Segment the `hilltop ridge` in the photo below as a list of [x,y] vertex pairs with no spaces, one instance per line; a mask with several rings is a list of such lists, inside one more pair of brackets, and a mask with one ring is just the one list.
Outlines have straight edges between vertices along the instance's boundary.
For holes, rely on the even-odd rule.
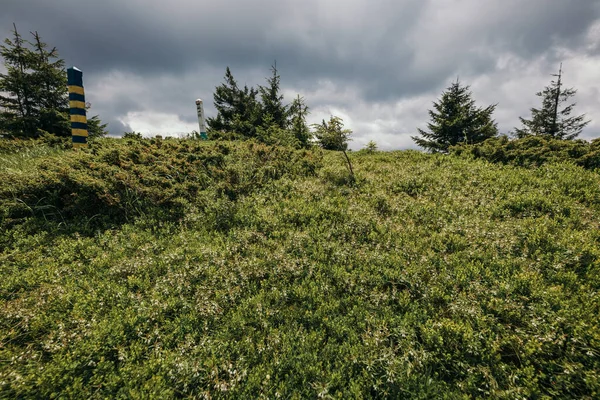
[[0,153],[0,307],[0,398],[86,397],[235,398],[382,398],[561,397],[594,398],[600,396],[600,174],[569,163],[551,162],[530,169],[447,155],[431,155],[413,151],[349,153],[357,179],[350,179],[341,153],[319,150],[298,150],[249,142],[204,142],[174,139],[119,140],[98,138],[90,150],[77,152],[44,145],[20,147]]

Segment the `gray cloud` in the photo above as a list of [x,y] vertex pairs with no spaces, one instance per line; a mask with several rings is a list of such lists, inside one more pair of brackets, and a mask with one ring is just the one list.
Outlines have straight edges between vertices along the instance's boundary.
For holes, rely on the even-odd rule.
[[[110,136],[113,136],[120,137],[122,133],[129,132],[133,131],[132,127],[118,120],[110,119],[112,120],[102,120],[104,121],[102,122],[107,124],[107,129],[110,133]],[[115,134],[115,132],[117,132],[120,134]]]
[[[80,0],[4,0],[0,17],[0,34],[7,38],[14,21],[22,32],[37,30],[47,42],[58,47],[66,62],[83,68],[88,97],[93,104],[92,112],[108,122],[112,133],[135,129],[140,118],[174,120],[181,130],[195,125],[194,98],[204,97],[207,115],[213,114],[212,91],[221,82],[225,67],[229,65],[240,84],[263,85],[271,64],[276,58],[286,93],[303,95],[313,110],[314,121],[331,112],[344,114],[355,133],[354,147],[359,147],[369,139],[380,141],[383,148],[411,147],[410,135],[428,122],[427,110],[449,82],[459,76],[464,83],[471,84],[476,99],[487,104],[498,103],[496,117],[502,130],[507,131],[518,124],[518,115],[526,116],[530,107],[538,105],[535,93],[549,83],[549,76],[561,61],[565,61],[567,85],[578,87],[578,110],[600,120],[598,87],[600,80],[600,6],[596,0],[565,1],[561,0],[430,0],[332,1],[231,0],[211,3],[186,0],[105,0],[101,2]],[[593,123],[585,130],[583,137],[600,137],[600,125]]]

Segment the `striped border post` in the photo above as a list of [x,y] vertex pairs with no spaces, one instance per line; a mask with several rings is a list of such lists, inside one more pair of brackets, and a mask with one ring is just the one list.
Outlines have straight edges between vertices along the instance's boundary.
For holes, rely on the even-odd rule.
[[88,135],[86,114],[85,99],[83,84],[83,72],[75,67],[67,68],[69,100],[70,108],[70,117],[72,133],[72,140],[73,148],[88,148],[87,139]]
[[197,99],[196,101],[198,118],[199,122],[199,129],[200,127],[199,135],[202,140],[208,140],[208,137],[206,132],[205,121],[204,115],[203,102],[201,99]]

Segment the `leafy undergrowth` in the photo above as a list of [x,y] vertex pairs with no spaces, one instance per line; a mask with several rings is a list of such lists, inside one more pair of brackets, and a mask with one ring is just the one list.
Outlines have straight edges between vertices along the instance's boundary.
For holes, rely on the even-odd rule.
[[583,140],[563,140],[545,136],[550,135],[539,135],[537,136],[529,136],[519,139],[510,140],[505,136],[491,138],[476,144],[460,144],[450,148],[450,152],[455,155],[484,159],[494,163],[500,163],[526,167],[539,166],[546,163],[569,162],[590,170],[600,169],[600,139],[595,139],[590,142]]
[[0,240],[0,245],[6,245],[28,234],[39,233],[93,235],[99,230],[117,229],[124,223],[144,221],[152,226],[179,221],[191,211],[207,216],[212,227],[216,229],[227,228],[237,199],[287,175],[295,176],[314,175],[321,164],[322,154],[273,147],[252,143],[236,146],[229,142],[212,145],[190,140],[106,140],[97,141],[89,152],[62,152],[53,147],[41,146],[36,148],[25,142],[20,151],[9,154],[0,154],[0,164],[5,168],[0,173],[0,214],[3,218],[0,227],[6,233]]
[[90,151],[36,152],[23,169],[9,156],[0,157],[0,194],[2,218],[0,300],[0,397],[11,398],[374,398],[598,398],[600,394],[600,176],[577,166],[551,163],[532,170],[447,156],[407,152],[351,154],[357,181],[349,180],[341,154],[290,150],[249,143],[204,143],[174,140],[133,141],[102,139]]

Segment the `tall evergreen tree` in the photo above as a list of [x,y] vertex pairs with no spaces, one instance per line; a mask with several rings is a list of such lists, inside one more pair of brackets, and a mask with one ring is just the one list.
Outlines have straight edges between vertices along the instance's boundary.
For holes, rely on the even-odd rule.
[[301,147],[309,147],[312,134],[306,122],[306,118],[309,113],[309,108],[305,103],[304,98],[299,95],[295,98],[289,108],[289,124],[291,132],[298,141]]
[[498,134],[497,126],[491,115],[495,109],[496,105],[491,105],[485,108],[476,107],[468,86],[464,86],[457,80],[444,91],[440,100],[433,103],[435,109],[428,111],[432,121],[428,124],[429,132],[419,129],[420,137],[413,135],[412,139],[420,146],[432,152],[447,152],[449,147],[463,142],[470,143],[478,143]]
[[60,59],[56,47],[49,50],[47,44],[42,41],[37,31],[32,32],[37,62],[32,73],[35,84],[35,103],[39,110],[39,117],[37,125],[38,129],[60,136],[68,136],[71,134],[68,116],[69,104],[67,86],[67,80],[64,60]]
[[225,82],[216,88],[213,96],[214,100],[214,105],[217,111],[217,116],[214,118],[207,118],[207,123],[211,129],[225,131],[229,131],[231,130],[233,118],[236,112],[236,105],[238,101],[239,93],[239,89],[229,67],[226,67]]
[[258,86],[258,90],[246,86],[242,89],[238,85],[228,66],[226,70],[224,82],[215,89],[214,102],[217,113],[215,118],[207,118],[207,122],[211,130],[232,134],[239,134],[244,137],[251,137],[267,143],[299,147],[309,147],[312,134],[306,122],[308,108],[302,97],[298,96],[291,105],[284,105],[284,99],[280,87],[280,76],[275,63],[271,68],[272,76],[267,78],[268,86]]
[[515,128],[515,135],[520,138],[532,135],[546,135],[560,139],[574,139],[580,134],[582,130],[591,120],[585,120],[585,114],[573,117],[569,117],[576,103],[570,103],[560,110],[561,104],[565,103],[577,93],[575,89],[562,87],[562,63],[558,74],[552,75],[558,78],[556,81],[552,80],[550,85],[545,87],[543,91],[535,94],[542,99],[542,106],[540,109],[536,108],[531,108],[531,119],[519,118],[522,124],[522,128]]
[[230,132],[234,132],[247,137],[252,137],[256,136],[256,126],[260,124],[260,105],[257,100],[258,91],[253,88],[249,88],[245,85],[243,89],[239,88],[229,67],[226,67],[225,82],[216,88],[214,95],[214,103],[218,115],[214,118],[207,118],[207,123],[211,129],[219,131]]
[[287,128],[288,118],[288,107],[283,104],[283,96],[280,92],[280,76],[275,63],[271,68],[272,74],[271,78],[267,78],[268,86],[259,86],[262,103],[262,109],[263,117],[267,118],[267,115],[270,116],[270,120],[280,128],[285,129]]
[[20,35],[14,24],[12,40],[8,38],[4,41],[5,45],[0,46],[0,54],[4,60],[4,65],[7,70],[6,74],[0,74],[0,129],[6,134],[19,137],[32,137],[36,135],[37,129],[37,120],[35,111],[35,94],[36,82],[30,71],[36,66],[37,60],[36,54],[26,46],[30,43]]
[[[14,24],[13,39],[5,39],[4,45],[0,46],[0,54],[3,59],[7,72],[0,75],[0,111],[0,129],[6,136],[23,137],[36,137],[44,133],[48,133],[60,136],[67,136],[71,134],[69,120],[69,106],[67,86],[67,80],[64,61],[60,58],[56,48],[49,49],[47,44],[43,42],[38,32],[31,32],[34,40],[30,42],[22,37]],[[96,115],[93,124],[96,133],[105,132],[104,126]]]

